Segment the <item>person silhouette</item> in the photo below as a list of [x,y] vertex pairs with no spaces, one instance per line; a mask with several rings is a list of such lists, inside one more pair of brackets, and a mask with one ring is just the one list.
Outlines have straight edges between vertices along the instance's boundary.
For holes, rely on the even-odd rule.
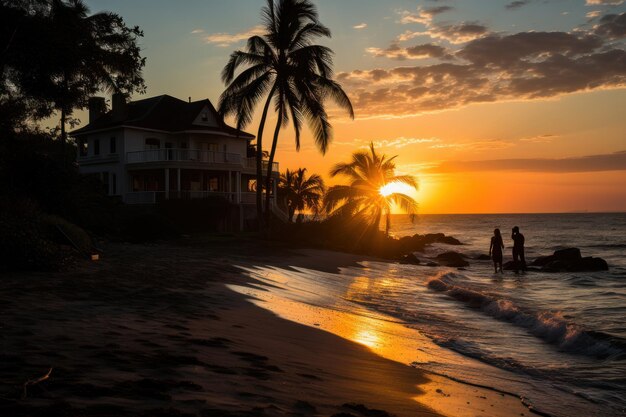
[[513,264],[515,273],[518,273],[519,270],[525,271],[526,269],[524,250],[525,239],[523,234],[519,230],[519,226],[512,227],[512,235],[511,237],[514,243],[513,244],[512,255],[513,253]]
[[502,264],[503,258],[503,252],[504,246],[502,237],[499,228],[494,229],[494,236],[492,236],[490,245],[489,254],[493,261],[494,267],[494,273],[498,273],[498,266],[502,274],[503,272]]

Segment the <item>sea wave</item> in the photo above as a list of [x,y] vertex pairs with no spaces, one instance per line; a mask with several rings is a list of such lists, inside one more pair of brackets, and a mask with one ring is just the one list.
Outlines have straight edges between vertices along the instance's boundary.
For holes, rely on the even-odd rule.
[[509,322],[516,326],[524,328],[531,334],[553,345],[566,352],[597,357],[602,359],[621,360],[626,359],[626,342],[615,337],[601,332],[584,330],[579,324],[568,322],[559,312],[543,311],[526,311],[519,307],[511,300],[459,285],[459,274],[446,272],[432,278],[427,284],[430,289],[445,293],[452,298],[480,310],[486,314],[497,319]]

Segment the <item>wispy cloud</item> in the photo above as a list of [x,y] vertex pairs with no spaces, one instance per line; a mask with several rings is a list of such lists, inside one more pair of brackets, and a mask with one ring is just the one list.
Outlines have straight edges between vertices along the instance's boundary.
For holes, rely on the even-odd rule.
[[518,139],[522,142],[537,143],[550,143],[555,139],[559,137],[558,135],[550,134],[543,134],[539,135],[528,137]]
[[620,5],[625,2],[623,1],[625,0],[586,0],[586,4],[587,6],[600,5]]
[[360,30],[361,29],[365,29],[367,27],[367,23],[359,23],[361,24],[354,25],[353,28],[354,29]]
[[259,35],[263,34],[265,30],[263,26],[258,25],[244,31],[232,34],[226,33],[216,33],[208,35],[204,37],[205,42],[210,44],[214,44],[221,47],[227,47],[234,43],[246,40],[250,37],[255,35]]
[[434,17],[440,14],[453,10],[453,7],[449,6],[436,6],[438,7],[426,8],[419,8],[416,12],[402,11],[400,13],[401,17],[399,22],[403,24],[418,23],[428,25],[431,23]]
[[384,49],[373,47],[367,48],[366,51],[376,57],[383,57],[400,60],[409,59],[441,58],[447,57],[451,59],[451,55],[448,53],[447,49],[441,46],[429,43],[430,44],[421,44],[410,47],[400,47],[397,43],[393,43],[388,47]]
[[592,19],[597,17],[601,15],[601,11],[597,10],[593,11],[591,11],[585,14],[588,19]]
[[515,0],[506,5],[506,9],[512,10],[521,8],[531,2],[531,0]]
[[193,34],[197,34],[204,33],[204,30],[202,29],[195,29],[190,32]]
[[473,161],[450,161],[441,163],[439,166],[429,169],[429,172],[434,173],[470,172],[481,171],[514,171],[568,173],[579,172],[618,171],[622,171],[626,170],[626,151],[616,152],[617,153],[595,155],[567,158],[544,158],[508,159]]

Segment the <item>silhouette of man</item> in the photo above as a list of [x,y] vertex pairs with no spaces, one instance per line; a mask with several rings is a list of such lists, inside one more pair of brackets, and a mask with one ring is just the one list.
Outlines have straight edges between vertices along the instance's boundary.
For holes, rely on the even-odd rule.
[[523,234],[519,232],[519,227],[515,226],[512,230],[512,239],[514,243],[512,251],[513,252],[514,270],[516,274],[520,268],[524,272],[526,269],[526,265],[525,261],[524,248],[525,239]]

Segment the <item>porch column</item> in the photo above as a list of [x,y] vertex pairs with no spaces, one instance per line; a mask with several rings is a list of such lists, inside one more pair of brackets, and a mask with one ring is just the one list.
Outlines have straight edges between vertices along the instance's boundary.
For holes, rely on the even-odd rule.
[[277,201],[277,181],[274,177],[272,180],[272,187],[273,199],[271,200],[270,201],[272,205],[275,205]]
[[234,199],[233,200],[232,189],[232,171],[229,170],[228,173],[227,184],[226,189],[228,193],[228,200],[232,202]]
[[165,171],[165,199],[169,199],[170,178],[169,177],[169,168],[166,168]]
[[241,192],[241,173],[242,172],[238,171],[236,173],[236,200],[237,204],[241,204],[242,197]]
[[181,169],[179,168],[177,168],[177,186],[178,198],[181,198]]

